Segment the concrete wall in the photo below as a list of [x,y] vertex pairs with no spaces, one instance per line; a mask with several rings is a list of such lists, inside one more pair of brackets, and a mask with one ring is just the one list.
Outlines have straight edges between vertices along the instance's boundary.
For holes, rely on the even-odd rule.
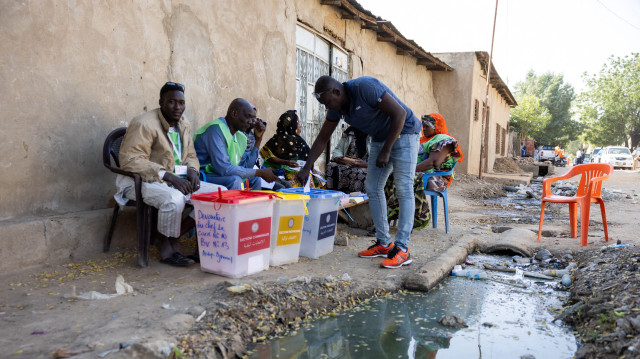
[[[423,66],[416,66],[416,58],[396,55],[394,45],[377,41],[374,31],[360,29],[359,22],[342,19],[336,7],[320,5],[320,1],[266,1],[236,0],[231,2],[201,1],[69,2],[43,0],[35,2],[4,2],[0,7],[0,105],[7,120],[0,134],[0,151],[3,155],[0,174],[0,244],[0,270],[16,269],[15,264],[23,265],[80,258],[99,253],[109,219],[115,176],[102,167],[101,154],[104,138],[113,129],[126,125],[130,119],[142,112],[157,107],[159,87],[168,80],[186,84],[187,116],[194,129],[223,114],[232,98],[244,97],[258,107],[258,115],[269,122],[266,138],[275,132],[275,122],[280,113],[295,106],[295,26],[299,20],[351,52],[351,76],[370,75],[379,77],[419,115],[437,110],[430,72]],[[135,244],[135,227],[132,214],[119,217],[114,246]]]
[[[455,168],[460,173],[479,174],[480,165],[480,153],[482,137],[482,121],[483,101],[486,95],[486,76],[474,52],[462,52],[460,53],[439,53],[433,54],[454,68],[454,72],[434,72],[433,76],[436,98],[442,114],[445,118],[450,134],[458,139],[466,159]],[[487,127],[488,133],[486,150],[487,166],[490,172],[497,157],[502,157],[502,151],[496,155],[496,131],[496,123],[502,128],[507,129],[510,113],[510,108],[508,104],[495,88],[490,87],[489,94],[489,119]],[[474,120],[475,100],[479,101],[477,120]],[[507,154],[508,144],[505,144],[505,157]]]

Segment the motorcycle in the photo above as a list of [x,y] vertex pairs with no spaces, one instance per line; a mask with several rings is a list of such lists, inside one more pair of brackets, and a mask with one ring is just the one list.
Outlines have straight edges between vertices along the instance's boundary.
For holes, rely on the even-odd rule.
[[554,162],[554,164],[555,166],[564,167],[567,165],[567,158],[565,157],[555,157]]

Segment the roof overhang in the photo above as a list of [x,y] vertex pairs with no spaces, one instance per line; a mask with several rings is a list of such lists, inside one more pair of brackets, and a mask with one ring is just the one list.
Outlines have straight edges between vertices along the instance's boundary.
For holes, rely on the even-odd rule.
[[[503,98],[511,108],[517,106],[517,103],[513,95],[508,87],[500,77],[495,68],[492,62],[491,65],[491,70],[490,83]],[[482,69],[485,76],[488,68],[487,65],[489,61],[489,54],[484,51],[476,51],[475,54],[480,64]]]
[[390,21],[383,20],[379,17],[377,17],[367,10],[354,0],[320,0],[322,5],[330,5],[339,8],[342,12],[342,18],[360,21],[361,28],[377,32],[377,41],[393,43],[396,47],[396,53],[399,55],[409,55],[415,57],[418,65],[424,66],[431,71],[453,71],[453,68],[430,53],[421,48],[415,41],[406,39],[395,27]]

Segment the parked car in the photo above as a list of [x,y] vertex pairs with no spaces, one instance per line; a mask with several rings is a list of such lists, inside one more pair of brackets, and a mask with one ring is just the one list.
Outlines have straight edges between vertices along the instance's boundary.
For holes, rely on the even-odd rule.
[[591,154],[587,153],[585,154],[584,155],[583,164],[591,163]]
[[600,161],[600,156],[602,149],[599,147],[598,147],[594,149],[591,155],[591,163],[599,163]]
[[616,168],[624,168],[633,169],[633,158],[629,149],[625,147],[610,146],[601,151],[600,157],[600,163],[607,163],[612,165]]
[[555,158],[555,147],[553,146],[547,145],[543,145],[541,149],[540,150],[539,157],[539,161],[551,161],[553,162]]

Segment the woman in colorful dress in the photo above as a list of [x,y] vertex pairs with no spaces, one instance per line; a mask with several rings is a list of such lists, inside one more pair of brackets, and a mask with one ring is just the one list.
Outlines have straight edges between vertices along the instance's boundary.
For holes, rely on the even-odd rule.
[[[304,185],[299,183],[295,174],[307,159],[310,149],[305,140],[300,136],[301,126],[296,110],[289,110],[282,114],[279,119],[277,125],[276,134],[264,145],[260,151],[260,155],[264,160],[264,166],[273,168],[274,172],[280,176],[284,176],[285,180],[294,187],[300,187]],[[310,187],[320,188],[325,184],[317,178],[313,176],[313,180]]]
[[[431,114],[422,116],[422,135],[419,146],[418,161],[414,183],[415,201],[414,229],[422,229],[430,224],[431,216],[429,208],[429,201],[424,192],[423,173],[428,172],[445,172],[451,169],[455,163],[463,161],[464,156],[456,139],[449,135],[444,118],[438,113]],[[398,219],[399,203],[396,195],[395,186],[391,176],[385,187],[385,193],[387,197],[389,222]],[[428,178],[427,189],[440,192],[445,190],[451,183],[453,176],[436,176]]]

